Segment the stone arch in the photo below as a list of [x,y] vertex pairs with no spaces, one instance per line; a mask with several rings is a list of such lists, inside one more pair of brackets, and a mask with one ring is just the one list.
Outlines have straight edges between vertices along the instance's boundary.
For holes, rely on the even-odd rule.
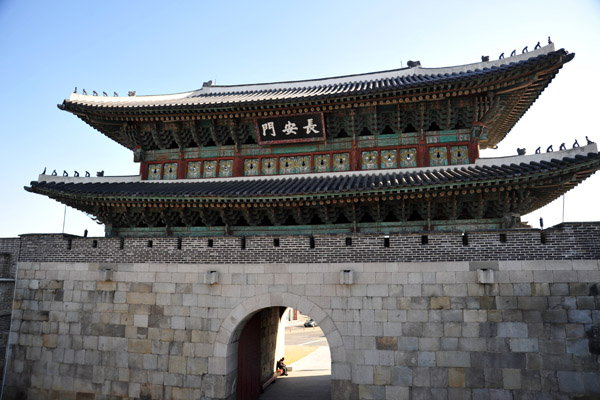
[[332,380],[335,379],[335,372],[337,368],[344,369],[346,362],[346,357],[341,335],[336,325],[328,314],[319,306],[305,297],[289,293],[276,292],[272,293],[266,293],[247,298],[230,311],[221,324],[216,336],[213,351],[213,356],[208,359],[208,370],[209,374],[220,376],[224,378],[224,398],[229,398],[235,391],[237,364],[237,343],[246,322],[262,309],[274,307],[289,307],[297,309],[315,320],[325,335],[330,349],[332,364]]

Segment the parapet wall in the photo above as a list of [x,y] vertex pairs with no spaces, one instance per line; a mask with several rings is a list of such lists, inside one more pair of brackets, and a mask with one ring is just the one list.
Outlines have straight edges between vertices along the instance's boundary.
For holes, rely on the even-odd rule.
[[370,234],[298,236],[269,236],[200,238],[196,237],[174,238],[83,238],[66,235],[22,235],[20,260],[34,262],[87,262],[108,263],[115,262],[136,263],[140,262],[193,264],[198,263],[220,264],[227,263],[335,263],[358,262],[438,262],[455,261],[600,259],[600,248],[597,241],[600,236],[600,223],[568,223],[542,231],[535,229],[523,229],[494,232],[440,233],[418,234]]
[[[544,245],[537,230],[508,231],[505,242],[500,241],[499,233],[468,233],[464,246],[461,235],[431,234],[423,245],[421,235],[390,235],[388,248],[383,236],[353,235],[346,247],[346,236],[316,236],[314,250],[308,237],[280,237],[279,247],[274,247],[274,237],[248,237],[243,250],[239,238],[214,238],[210,248],[206,238],[182,239],[180,250],[177,238],[154,239],[150,248],[146,239],[126,239],[122,250],[119,239],[72,239],[70,251],[63,235],[23,236],[11,340],[12,355],[7,376],[5,398],[96,398],[125,397],[151,399],[168,398],[234,399],[237,375],[238,340],[245,323],[259,310],[293,306],[315,319],[326,335],[332,358],[332,395],[334,399],[573,399],[583,395],[600,397],[600,257],[597,253],[600,234],[597,224],[565,224],[547,231]],[[435,250],[460,261],[435,261]],[[308,257],[322,257],[313,262],[301,261]],[[292,258],[297,251],[299,261],[284,261]]]

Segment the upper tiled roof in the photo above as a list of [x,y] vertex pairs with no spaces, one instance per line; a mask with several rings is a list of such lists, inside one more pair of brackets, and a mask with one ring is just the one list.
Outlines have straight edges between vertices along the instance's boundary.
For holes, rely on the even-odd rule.
[[543,62],[557,56],[567,55],[566,62],[574,56],[561,49],[556,52],[551,44],[529,52],[497,60],[444,68],[426,68],[416,67],[322,79],[248,85],[220,86],[207,85],[198,90],[178,94],[149,96],[114,97],[82,95],[74,93],[59,107],[70,110],[76,105],[98,108],[125,108],[129,109],[142,108],[200,106],[214,106],[239,105],[330,98],[367,94],[471,80],[505,72]]
[[[127,199],[136,198],[176,198],[180,200],[204,199],[222,201],[234,201],[240,198],[250,198],[273,199],[300,196],[315,196],[331,194],[353,194],[394,190],[460,186],[464,184],[476,184],[501,180],[513,180],[539,174],[549,174],[572,169],[575,174],[578,166],[586,165],[586,176],[600,167],[600,157],[595,145],[559,152],[539,155],[507,157],[488,160],[482,159],[475,164],[462,166],[402,169],[383,171],[359,171],[331,174],[310,174],[291,177],[250,177],[214,180],[210,181],[187,180],[167,181],[141,181],[133,179],[113,180],[102,178],[75,178],[49,177],[41,176],[40,182],[33,182],[27,190],[55,197],[82,197]],[[581,180],[586,177],[582,176],[577,179]]]

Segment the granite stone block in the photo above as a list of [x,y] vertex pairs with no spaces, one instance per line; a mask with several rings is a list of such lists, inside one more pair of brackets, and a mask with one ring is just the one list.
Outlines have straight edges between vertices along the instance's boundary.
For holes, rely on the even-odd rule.
[[464,388],[466,383],[465,370],[464,368],[449,368],[448,371],[449,383],[449,387],[454,388]]
[[591,311],[589,310],[568,310],[568,319],[570,323],[591,324],[592,322],[592,318]]
[[528,337],[528,329],[526,323],[516,322],[502,322],[497,324],[498,326],[498,330],[497,335],[500,337],[514,337],[512,338],[520,337],[524,338]]
[[562,392],[571,393],[584,393],[585,391],[584,381],[583,377],[583,373],[579,372],[569,371],[558,371],[557,375],[559,387]]
[[471,367],[471,358],[469,352],[459,351],[440,351],[436,353],[436,360],[437,366],[442,367]]
[[415,387],[431,387],[430,372],[430,368],[424,368],[413,368],[413,381],[412,385]]
[[510,342],[510,350],[513,352],[539,352],[539,346],[538,339],[531,338],[527,339],[523,338],[519,338],[517,339],[510,339],[509,344]]

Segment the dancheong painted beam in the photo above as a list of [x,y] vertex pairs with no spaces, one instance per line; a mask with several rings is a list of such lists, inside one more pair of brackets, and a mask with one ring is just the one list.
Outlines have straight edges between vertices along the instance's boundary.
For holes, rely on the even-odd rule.
[[58,107],[73,113],[115,141],[133,150],[135,161],[140,163],[140,176],[73,178],[42,175],[26,189],[47,196],[90,214],[105,225],[109,236],[251,234],[268,231],[272,233],[462,231],[468,228],[499,229],[521,226],[519,217],[547,204],[600,168],[600,159],[595,144],[551,153],[479,160],[479,148],[493,147],[500,142],[573,54],[551,44],[513,57],[448,68],[424,68],[420,66],[380,72],[304,81],[216,87],[208,82],[199,90],[174,95],[111,97],[73,94]]

